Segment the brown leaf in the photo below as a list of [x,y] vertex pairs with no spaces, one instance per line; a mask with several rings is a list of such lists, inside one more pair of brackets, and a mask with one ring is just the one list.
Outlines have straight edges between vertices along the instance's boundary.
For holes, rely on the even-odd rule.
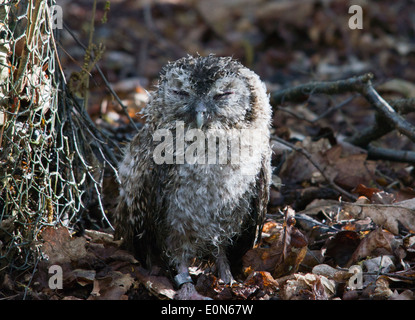
[[248,276],[248,278],[244,281],[244,285],[252,287],[256,286],[261,291],[262,291],[265,296],[265,294],[270,295],[274,295],[276,291],[277,291],[279,287],[279,283],[273,278],[269,272],[261,271],[257,271],[252,273]]
[[367,187],[363,184],[358,184],[352,191],[354,193],[356,193],[360,196],[364,196],[368,198],[369,199],[376,193],[382,190],[375,188],[371,188]]
[[391,296],[390,295],[389,300],[415,300],[415,293],[410,290],[406,290],[399,294],[396,290],[395,290]]
[[42,237],[44,241],[41,249],[44,254],[48,257],[48,264],[61,264],[68,263],[72,261],[77,261],[83,258],[88,254],[85,247],[86,243],[86,239],[82,237],[78,237],[74,238],[71,237],[67,228],[63,227],[56,228],[52,227],[46,227],[42,232]]
[[376,204],[341,202],[333,200],[318,200],[314,201],[304,210],[299,213],[304,214],[316,214],[322,211],[336,213],[340,211],[339,219],[352,219],[350,218],[361,219],[370,218],[376,225],[384,227],[397,236],[401,227],[402,227],[410,231],[415,231],[415,198],[390,204]]
[[361,259],[366,257],[375,255],[376,257],[379,253],[388,254],[394,254],[391,246],[391,242],[394,237],[391,233],[387,231],[380,228],[378,228],[371,232],[364,238],[362,240],[350,259],[346,266],[349,267]]
[[99,279],[94,279],[94,286],[91,295],[87,300],[127,300],[128,298],[125,294],[130,288],[133,284],[134,280],[130,274],[124,274],[120,272],[116,271],[110,271],[106,276]]
[[73,275],[76,279],[77,283],[81,285],[82,286],[84,286],[88,284],[92,284],[94,282],[96,274],[96,272],[97,271],[93,270],[76,269],[72,271]]
[[169,299],[173,299],[176,293],[169,279],[163,276],[158,276],[152,275],[145,269],[141,267],[135,267],[135,275],[144,286],[154,295],[163,300]]
[[373,291],[369,293],[370,298],[371,298],[375,300],[385,300],[390,298],[393,294],[392,290],[389,287],[389,283],[388,278],[380,276],[376,281],[375,287]]
[[330,296],[334,293],[334,283],[323,276],[321,276],[309,273],[304,275],[300,274],[294,274],[292,278],[287,280],[283,285],[281,292],[281,298],[284,300],[328,300]]
[[286,214],[286,220],[283,228],[279,225],[275,223],[274,228],[269,229],[269,224],[267,227],[268,234],[272,235],[264,241],[262,246],[257,247],[250,250],[243,256],[243,266],[245,274],[249,274],[253,271],[264,271],[271,272],[274,278],[290,273],[296,272],[307,251],[307,241],[304,235],[295,227],[294,211],[291,209],[287,209]]
[[312,273],[315,274],[325,276],[326,278],[334,280],[339,282],[343,282],[350,278],[353,275],[347,271],[345,271],[339,270],[330,266],[326,264],[318,264],[320,265],[316,265],[312,270]]
[[365,183],[369,183],[373,180],[373,176],[375,172],[376,166],[376,162],[372,161],[367,161],[367,154],[353,154],[343,158],[339,158],[335,163],[334,168],[337,174],[333,181],[342,187],[347,189],[351,189],[357,185]]
[[346,231],[340,231],[338,232],[327,240],[324,246],[326,260],[332,258],[333,260],[332,264],[341,266],[342,267],[346,265],[348,261],[355,251],[358,246],[360,242],[360,238],[357,232],[345,230]]
[[372,203],[377,204],[391,204],[395,202],[395,197],[393,194],[382,191],[379,191],[373,195],[371,199]]
[[237,283],[238,284],[235,284],[230,288],[233,296],[237,299],[247,300],[248,299],[252,299],[254,295],[258,292],[259,288],[255,285],[249,285]]
[[342,206],[343,210],[356,219],[362,219],[366,217],[370,217],[374,223],[387,229],[394,234],[399,234],[399,228],[402,226],[410,231],[415,231],[415,198],[413,199],[407,200],[390,204],[377,204],[363,205],[344,202]]
[[414,98],[415,96],[415,84],[411,82],[407,81],[403,79],[393,79],[388,81],[377,86],[377,90],[379,93],[386,92],[397,92],[408,98]]
[[392,194],[386,192],[376,188],[370,188],[360,183],[357,187],[352,190],[353,193],[356,193],[369,199],[372,203],[385,204],[389,204],[394,202],[396,197]]

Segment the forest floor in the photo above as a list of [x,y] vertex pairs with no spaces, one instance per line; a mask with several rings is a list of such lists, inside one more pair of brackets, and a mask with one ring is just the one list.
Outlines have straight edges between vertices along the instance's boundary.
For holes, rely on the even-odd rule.
[[[214,273],[193,268],[191,273],[199,293],[217,300],[299,299],[304,300],[342,299],[415,300],[415,171],[412,162],[406,158],[391,160],[368,153],[368,146],[354,145],[349,140],[376,124],[376,110],[359,91],[327,94],[308,94],[302,99],[273,104],[274,112],[272,135],[274,178],[268,212],[261,243],[244,256],[242,273],[232,287],[219,282]],[[98,2],[93,43],[106,45],[99,64],[107,80],[128,109],[128,113],[138,126],[144,121],[137,114],[146,103],[146,91],[153,90],[161,66],[188,54],[232,56],[260,75],[271,93],[316,81],[344,80],[371,72],[374,76],[373,87],[387,101],[415,98],[415,3],[411,1],[389,1],[363,2],[363,29],[349,29],[349,5],[344,1],[266,1],[262,0],[206,1],[174,0],[155,1],[112,0],[110,10],[105,14],[104,2]],[[22,283],[30,282],[30,290],[25,289],[24,296],[33,299],[172,299],[176,291],[171,280],[162,273],[150,273],[129,253],[120,248],[120,241],[115,241],[98,208],[91,206],[83,221],[85,229],[82,235],[73,235],[65,228],[46,228],[43,232],[43,254],[49,258],[40,261],[35,273],[22,276]],[[101,76],[93,68],[88,113],[96,124],[122,146],[136,133],[128,117],[111,94]],[[92,5],[90,0],[61,1],[65,22],[74,35],[62,30],[60,62],[68,79],[81,68],[85,52],[76,41],[87,44]],[[415,151],[414,142],[396,129],[378,137],[370,145],[388,151]],[[117,186],[112,176],[104,179],[103,202],[110,221],[117,199]],[[22,298],[22,287],[6,276],[0,288],[4,296]],[[63,272],[63,289],[51,287],[51,265],[59,265]],[[404,117],[406,121],[415,125],[414,103]],[[100,21],[106,14],[107,22]]]

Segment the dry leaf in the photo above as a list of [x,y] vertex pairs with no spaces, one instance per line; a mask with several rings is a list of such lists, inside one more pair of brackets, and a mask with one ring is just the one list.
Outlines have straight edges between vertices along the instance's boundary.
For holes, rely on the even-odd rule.
[[401,79],[392,79],[388,81],[377,86],[377,90],[381,95],[382,91],[383,93],[388,92],[396,92],[402,94],[404,97],[409,98],[414,98],[415,96],[415,84],[411,82]]
[[267,225],[267,233],[271,235],[263,242],[263,246],[256,247],[248,251],[243,258],[243,269],[245,274],[249,274],[253,271],[264,271],[271,272],[274,278],[280,277],[287,274],[296,272],[307,251],[307,241],[304,235],[298,229],[294,227],[295,221],[294,216],[295,212],[291,209],[287,209],[286,222],[283,228],[276,223],[270,230],[270,224]]
[[335,290],[335,283],[332,281],[327,279],[326,277],[309,273],[304,275],[300,274],[294,274],[293,277],[285,282],[281,291],[281,298],[284,300],[328,300],[333,294]]
[[363,154],[358,155],[352,155],[346,158],[344,158],[336,162],[336,169],[338,169],[338,174],[334,180],[335,184],[336,183],[344,188],[350,189],[360,183],[370,183],[375,172],[376,167],[376,163],[373,161],[366,161],[367,156]]
[[130,288],[133,284],[134,280],[130,274],[124,274],[120,272],[116,271],[111,271],[104,277],[94,280],[94,287],[92,292],[88,300],[127,300],[128,298],[125,294]]
[[331,213],[340,213],[339,219],[364,219],[368,217],[378,226],[382,226],[397,236],[401,227],[413,232],[415,231],[415,198],[390,204],[375,204],[359,203],[341,202],[333,200],[324,200],[318,199],[314,201],[304,210],[298,213],[313,215],[323,211]]
[[327,260],[333,260],[332,264],[341,266],[342,267],[346,265],[350,258],[356,250],[361,240],[358,233],[353,231],[344,230],[346,231],[339,231],[333,236],[328,239],[322,249]]
[[345,271],[339,270],[330,266],[326,264],[319,264],[321,265],[317,265],[312,269],[312,273],[318,275],[324,276],[329,279],[334,280],[338,282],[343,282],[349,279],[352,275],[352,274],[347,271]]
[[264,294],[272,295],[277,291],[279,287],[279,283],[273,278],[269,272],[262,271],[256,272],[258,271],[251,273],[248,277],[244,282],[244,285],[251,286],[251,287],[256,286],[262,291],[264,292]]
[[49,264],[59,264],[61,265],[73,261],[77,261],[83,258],[88,254],[85,247],[86,243],[86,239],[82,237],[78,237],[72,238],[69,233],[68,229],[64,227],[55,228],[51,227],[46,227],[42,232],[42,237],[44,241],[41,249],[44,255],[48,257]]
[[159,298],[163,300],[168,299],[173,299],[176,293],[171,283],[167,277],[161,276],[150,275],[148,271],[141,267],[137,267],[135,270],[135,275],[144,286],[153,294]]
[[389,282],[387,278],[380,276],[376,281],[375,287],[373,291],[374,292],[369,292],[369,297],[376,300],[385,300],[391,297],[393,294],[392,290],[389,287]]
[[380,254],[393,254],[393,250],[391,245],[391,241],[393,240],[394,236],[389,232],[380,228],[379,228],[369,233],[365,238],[363,238],[347,264],[347,267],[349,267],[357,262],[361,259],[370,256],[376,256]]
[[366,205],[343,202],[342,209],[355,219],[362,219],[366,217],[370,217],[374,223],[387,229],[394,234],[399,234],[399,229],[401,226],[410,231],[415,231],[415,198],[391,204],[366,204]]
[[376,188],[371,188],[367,187],[363,184],[358,184],[352,191],[353,193],[357,193],[360,196],[364,196],[368,198],[369,199],[376,193],[381,191],[380,189]]
[[389,300],[415,300],[415,295],[412,291],[408,290],[406,290],[399,294],[396,290],[395,290],[391,296],[390,295]]
[[76,278],[77,283],[81,285],[82,286],[84,286],[88,284],[92,284],[94,282],[96,274],[96,272],[97,271],[93,270],[76,269],[72,271],[73,276]]

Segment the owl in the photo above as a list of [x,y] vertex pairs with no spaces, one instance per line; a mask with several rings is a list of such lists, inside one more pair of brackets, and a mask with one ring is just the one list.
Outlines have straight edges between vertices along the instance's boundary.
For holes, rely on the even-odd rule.
[[240,270],[242,255],[259,240],[268,202],[271,177],[271,149],[269,143],[269,134],[272,113],[265,85],[256,74],[232,58],[209,56],[188,56],[167,64],[161,71],[158,83],[143,112],[147,122],[126,147],[123,159],[119,165],[120,195],[115,214],[116,238],[123,238],[123,243],[147,267],[164,265],[168,267],[178,288],[178,297],[184,299],[201,298],[195,290],[188,269],[194,262],[210,262],[215,265],[218,277],[226,283],[233,283],[233,274]]

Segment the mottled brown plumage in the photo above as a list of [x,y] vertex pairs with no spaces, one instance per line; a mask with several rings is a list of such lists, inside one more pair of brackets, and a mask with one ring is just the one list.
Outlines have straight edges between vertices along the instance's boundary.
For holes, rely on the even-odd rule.
[[[146,123],[125,150],[124,158],[119,167],[120,187],[120,198],[116,213],[116,235],[123,238],[127,248],[131,250],[148,266],[165,263],[176,270],[176,283],[189,289],[187,269],[195,258],[216,261],[219,277],[227,283],[233,281],[230,265],[237,266],[242,256],[259,237],[267,205],[271,171],[270,166],[271,150],[269,146],[269,128],[271,117],[271,109],[265,87],[256,74],[230,58],[210,57],[186,57],[165,66],[162,71],[157,89],[151,94],[149,103],[145,110]],[[184,294],[184,298],[191,298],[190,294]],[[245,150],[240,146],[249,146]],[[236,160],[232,157],[237,154]]]

